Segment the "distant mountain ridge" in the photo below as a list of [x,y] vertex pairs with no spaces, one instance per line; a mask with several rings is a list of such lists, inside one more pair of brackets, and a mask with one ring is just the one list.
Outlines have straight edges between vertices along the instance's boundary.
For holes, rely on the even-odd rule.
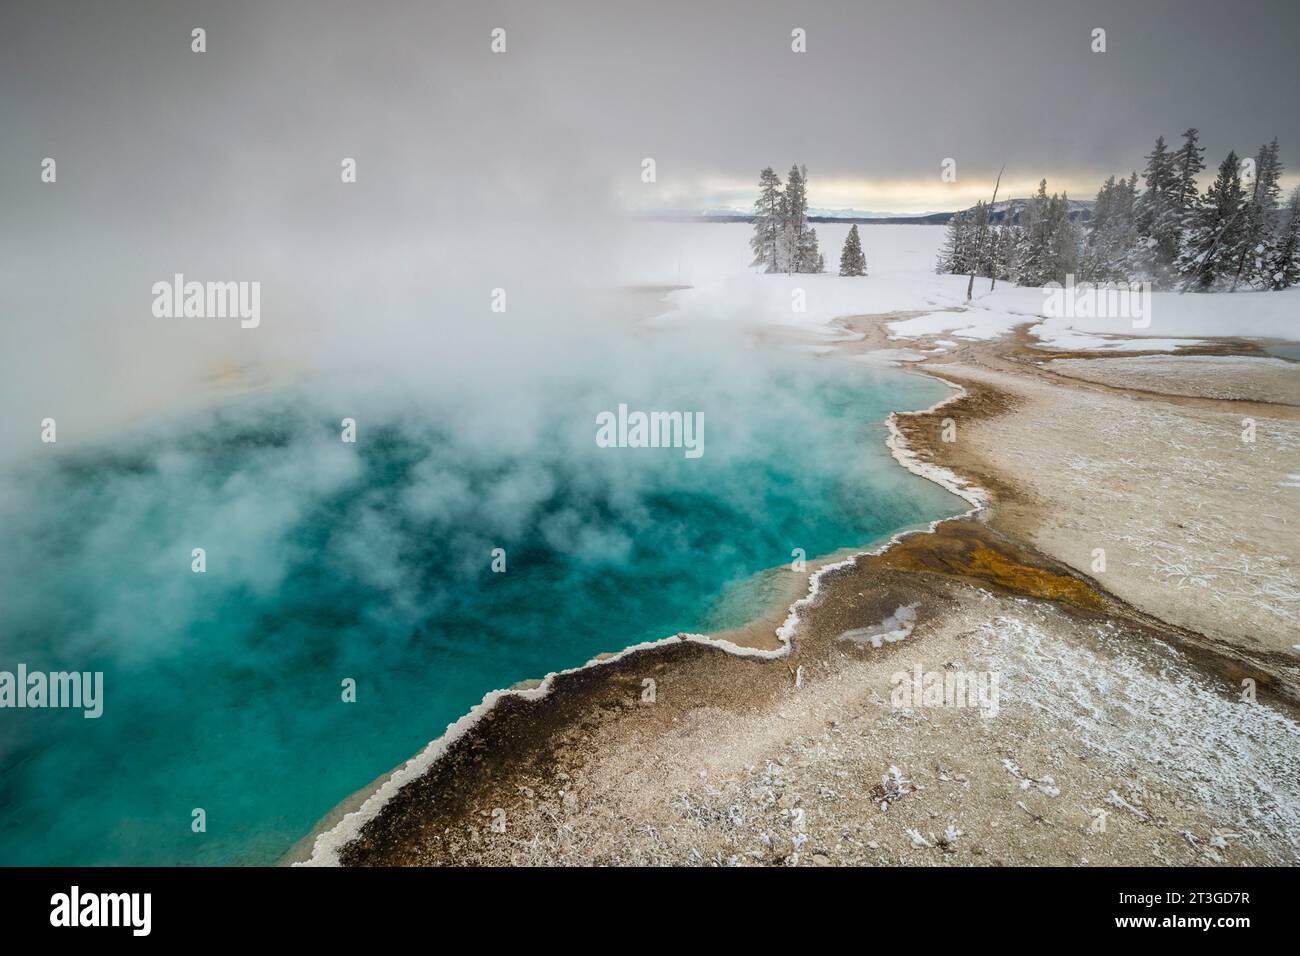
[[[1013,222],[1017,221],[1024,209],[1032,202],[1032,198],[1016,198],[1007,200],[1000,200],[992,206],[992,221],[1000,223],[1010,214]],[[1069,215],[1072,220],[1085,221],[1091,219],[1096,200],[1068,199]]]
[[[851,208],[841,208],[837,209],[813,207],[808,210],[808,218],[832,221],[851,220],[880,220],[900,218],[912,219],[932,215],[952,215],[949,213],[926,212],[922,213],[902,213],[887,211],[864,211]],[[753,214],[747,209],[732,207],[714,207],[698,211],[694,215],[709,217],[751,219]]]
[[[884,212],[861,211],[850,209],[832,210],[831,209],[809,209],[808,221],[815,223],[834,222],[868,224],[945,224],[954,216],[954,212],[939,212],[916,214],[905,214]],[[742,210],[726,208],[708,210],[653,213],[643,214],[644,218],[672,221],[731,222],[753,222],[753,214]]]
[[[913,214],[854,210],[850,208],[832,209],[818,207],[809,209],[809,221],[816,223],[824,222],[874,224],[947,224],[957,211],[933,212]],[[677,221],[752,222],[752,213],[734,208],[722,207],[690,212],[658,214],[651,217]],[[1033,199],[1027,197],[998,201],[993,207],[993,222],[1002,222],[1010,212],[1014,222]],[[1070,218],[1080,222],[1091,218],[1095,200],[1069,199]],[[975,208],[972,206],[960,212],[969,212]]]
[[[931,212],[914,214],[857,210],[849,208],[833,209],[818,207],[809,209],[809,221],[815,223],[903,224],[947,224],[957,211]],[[645,214],[647,218],[675,221],[734,222],[751,222],[754,214],[744,210],[728,207],[716,207],[703,210],[654,213]],[[1033,199],[1027,197],[998,201],[993,207],[993,222],[1003,222],[1009,211],[1014,222]],[[1086,221],[1091,218],[1095,200],[1069,199],[1070,218],[1077,221]],[[973,211],[973,206],[961,211]]]

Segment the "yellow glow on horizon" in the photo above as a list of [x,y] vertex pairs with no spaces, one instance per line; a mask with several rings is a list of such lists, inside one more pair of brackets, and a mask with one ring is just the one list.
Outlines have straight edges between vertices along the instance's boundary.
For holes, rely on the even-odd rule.
[[[988,201],[992,198],[996,173],[990,177],[964,177],[959,174],[957,182],[945,183],[934,180],[831,180],[810,183],[810,205],[823,208],[848,208],[916,213],[953,210],[970,207],[980,200]],[[1048,181],[1048,193],[1064,191],[1073,198],[1093,198],[1105,177],[1095,180],[1081,178]],[[1036,192],[1042,177],[1015,177],[1004,174],[998,190],[999,199],[1024,198]]]
[[[963,176],[959,168],[956,183],[942,183],[937,175],[926,179],[841,178],[820,178],[810,175],[809,206],[817,208],[918,214],[929,212],[946,212],[970,207],[978,201],[991,199],[996,174]],[[756,195],[756,185],[752,182],[718,178],[699,181],[693,188],[676,190],[674,197],[679,203],[691,195],[698,198],[692,204],[698,208],[717,207],[750,208]],[[1078,174],[1056,179],[1048,178],[1048,192],[1060,192],[1063,188],[1072,199],[1092,199],[1108,174]],[[1004,174],[998,194],[1000,199],[1025,198],[1037,191],[1041,176],[1028,177]]]
[[[953,211],[971,207],[978,201],[991,199],[996,172],[963,175],[959,167],[957,183],[942,183],[937,174],[929,178],[820,178],[812,174],[809,186],[809,206],[820,209],[839,209],[908,214]],[[678,210],[699,210],[721,207],[750,211],[757,193],[756,181],[714,177],[670,185],[666,184],[653,203]],[[1093,200],[1105,179],[1119,173],[1077,172],[1067,176],[1047,177],[1048,193],[1065,191],[1071,199]],[[1027,198],[1037,191],[1041,176],[1004,173],[998,195],[1000,199]],[[1300,174],[1285,174],[1280,182],[1284,202],[1293,188],[1300,184]],[[1202,190],[1208,186],[1213,170],[1208,170],[1201,178]]]

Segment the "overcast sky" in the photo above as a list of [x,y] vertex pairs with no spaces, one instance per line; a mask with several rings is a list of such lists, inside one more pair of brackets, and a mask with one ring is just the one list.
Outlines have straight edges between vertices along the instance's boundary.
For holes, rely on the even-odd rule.
[[[339,157],[355,155],[376,216],[465,209],[474,204],[544,208],[558,196],[598,206],[700,206],[749,204],[758,168],[808,164],[814,205],[903,210],[948,209],[982,193],[1004,160],[1013,192],[1024,191],[1041,176],[1084,196],[1102,177],[1138,167],[1154,136],[1198,125],[1214,164],[1229,148],[1250,151],[1275,134],[1292,169],[1299,168],[1300,2],[1280,0],[1235,4],[1194,0],[886,0],[627,2],[428,2],[72,3],[8,0],[0,6],[0,196],[11,211],[39,201],[39,160],[56,156],[63,188],[84,198],[82,215],[137,220],[160,216],[257,217],[271,209],[310,216],[314,192],[337,179]],[[643,157],[656,159],[658,183],[645,187],[638,176]],[[207,29],[208,53],[190,52],[190,29]],[[507,29],[507,53],[488,50],[493,27]],[[958,183],[940,182],[940,162],[957,160]],[[1106,29],[1107,52],[1091,53],[1091,30]],[[807,30],[807,53],[792,53],[790,32]]]
[[[1003,195],[1027,194],[1042,175],[1077,198],[1092,195],[1103,177],[1139,167],[1155,136],[1200,126],[1212,166],[1231,148],[1250,152],[1276,134],[1292,170],[1300,169],[1296,0],[1217,6],[1194,1],[1005,0],[834,2],[531,0],[527,2],[245,2],[0,0],[0,409],[0,459],[37,446],[33,422],[57,416],[62,441],[193,399],[232,369],[288,371],[404,365],[417,380],[441,377],[478,396],[484,383],[519,382],[533,364],[562,379],[569,363],[596,354],[607,311],[585,288],[618,284],[681,252],[637,232],[625,212],[751,205],[759,168],[807,164],[813,206],[891,211],[953,210],[986,195],[1000,163],[1008,163]],[[265,319],[255,333],[227,321],[173,322],[152,316],[153,284],[181,272],[189,279],[262,282]],[[510,350],[499,350],[500,326],[482,320],[491,289],[510,286]],[[1091,30],[1106,29],[1107,53],[1090,53]],[[342,184],[340,162],[354,157],[358,182]],[[207,52],[191,52],[191,30],[206,28]],[[957,161],[957,183],[940,182],[941,161]],[[791,30],[806,30],[807,53],[791,52]],[[494,27],[506,29],[506,53],[489,50]],[[657,182],[641,182],[642,159],[656,159]],[[41,182],[44,158],[57,161],[57,182]]]

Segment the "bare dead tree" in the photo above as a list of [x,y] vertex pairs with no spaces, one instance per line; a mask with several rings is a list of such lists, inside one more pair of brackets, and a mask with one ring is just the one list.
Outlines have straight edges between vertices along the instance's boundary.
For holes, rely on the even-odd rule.
[[[981,259],[985,253],[985,244],[993,213],[993,207],[996,203],[996,198],[999,190],[1001,177],[1005,169],[1005,162],[998,174],[993,193],[992,202],[989,207],[984,221],[981,225],[977,243],[977,250],[972,265],[972,271],[969,279],[966,300],[970,301],[973,294],[973,282]],[[994,273],[994,269],[990,268],[990,273]],[[992,283],[989,290],[992,291]]]

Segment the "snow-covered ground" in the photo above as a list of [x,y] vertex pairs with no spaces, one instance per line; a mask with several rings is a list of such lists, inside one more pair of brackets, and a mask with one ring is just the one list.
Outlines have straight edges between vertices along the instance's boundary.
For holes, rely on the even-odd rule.
[[820,275],[763,275],[749,268],[749,224],[646,222],[628,226],[619,251],[624,279],[632,284],[690,286],[670,294],[671,309],[659,321],[717,320],[794,326],[832,336],[834,319],[844,316],[921,313],[889,324],[891,336],[904,339],[944,334],[959,340],[991,339],[1029,321],[1044,347],[1056,349],[1172,350],[1203,335],[1300,339],[1300,290],[1206,294],[1152,293],[1149,308],[1149,325],[1135,329],[1133,317],[1050,317],[1049,294],[1045,289],[1000,283],[990,294],[988,279],[976,279],[973,301],[965,303],[967,276],[935,275],[933,267],[946,230],[941,226],[870,224],[858,226],[869,269],[866,278],[842,278],[836,275],[840,250],[851,224],[825,223],[816,226],[829,273]]

